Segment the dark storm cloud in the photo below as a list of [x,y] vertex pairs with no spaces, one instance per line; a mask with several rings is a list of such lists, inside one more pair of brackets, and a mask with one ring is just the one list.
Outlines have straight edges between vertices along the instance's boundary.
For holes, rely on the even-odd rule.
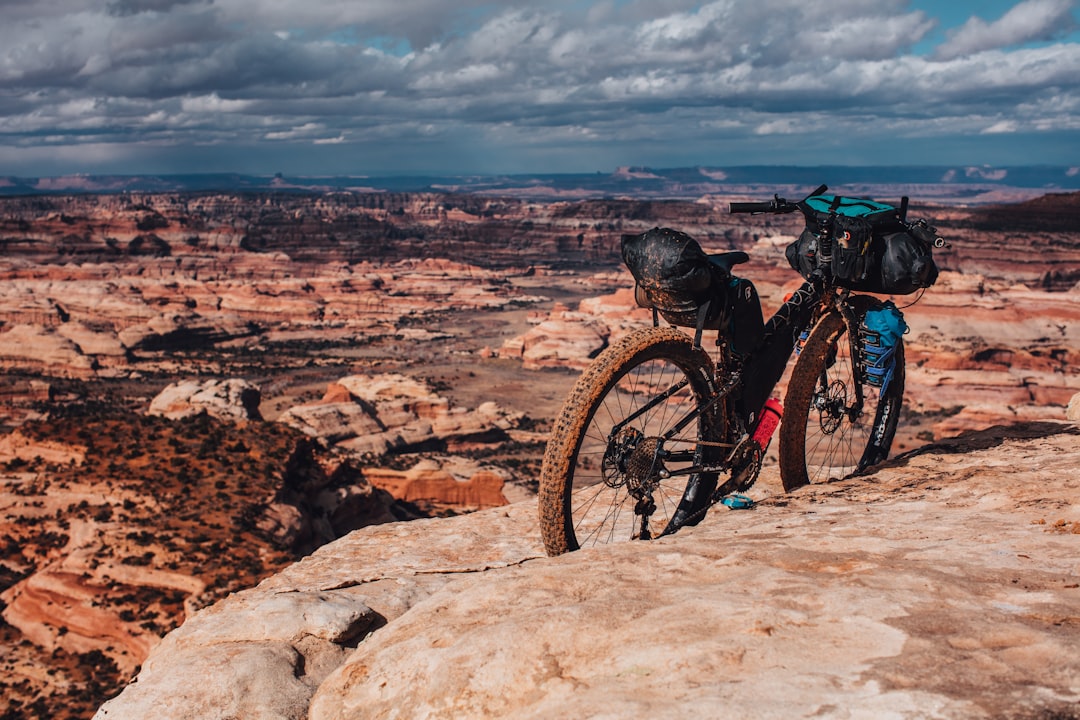
[[209,145],[248,148],[253,157],[301,157],[306,149],[337,145],[350,149],[358,164],[396,144],[402,156],[422,147],[433,170],[440,161],[438,153],[517,157],[561,148],[570,156],[624,144],[628,148],[737,142],[748,145],[765,138],[804,137],[808,143],[831,134],[865,138],[970,136],[1078,130],[1080,45],[1052,41],[1073,18],[1074,0],[1024,0],[998,22],[971,20],[928,56],[912,50],[935,29],[936,20],[901,0],[813,0],[581,2],[397,0],[305,0],[115,0],[108,2],[41,0],[0,6],[0,161],[29,164],[52,149],[57,157],[98,159],[107,145],[124,157]]

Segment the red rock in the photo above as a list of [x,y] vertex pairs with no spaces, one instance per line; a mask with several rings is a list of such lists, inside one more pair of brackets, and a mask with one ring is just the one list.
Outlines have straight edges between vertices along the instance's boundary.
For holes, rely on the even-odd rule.
[[97,366],[94,359],[83,354],[78,345],[52,329],[27,325],[16,325],[5,331],[0,331],[0,366],[31,368],[56,377],[85,378],[92,376]]
[[466,471],[467,478],[459,478],[433,460],[423,460],[409,470],[401,471],[377,468],[365,469],[364,476],[371,484],[387,491],[396,498],[409,502],[421,502],[443,507],[479,509],[504,505],[508,502],[501,492],[506,478],[494,469],[472,468]]
[[337,383],[331,383],[328,387],[326,392],[320,401],[321,403],[328,404],[355,402],[356,399],[348,389]]

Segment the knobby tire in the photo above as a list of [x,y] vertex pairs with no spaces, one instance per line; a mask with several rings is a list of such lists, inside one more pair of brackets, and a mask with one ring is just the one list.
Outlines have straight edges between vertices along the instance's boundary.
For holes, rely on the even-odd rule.
[[[782,483],[786,492],[810,483],[827,482],[857,474],[887,458],[897,428],[905,384],[903,342],[897,341],[894,374],[883,396],[877,387],[863,385],[864,403],[861,413],[852,419],[850,409],[854,402],[854,382],[850,343],[845,322],[840,313],[833,311],[825,315],[812,331],[799,356],[792,373],[784,404],[785,411],[780,430],[779,462]],[[881,303],[867,296],[855,296],[849,299],[857,318],[861,319],[867,309]]]
[[[648,449],[649,443],[687,413],[701,407],[714,392],[714,366],[705,351],[694,347],[688,335],[672,327],[649,327],[632,332],[604,350],[582,374],[566,400],[549,439],[542,466],[538,495],[540,524],[547,554],[558,555],[585,546],[640,538],[641,517],[633,512],[637,501],[629,489],[642,485],[626,478],[643,477],[649,473],[619,472],[622,465],[649,469],[652,452],[625,451],[621,456],[611,449],[633,446]],[[649,518],[649,538],[677,529],[669,523],[678,508],[684,515],[704,508],[716,484],[715,474],[674,475],[666,480],[653,472],[648,481],[657,483],[648,494],[656,508]],[[696,451],[700,463],[702,450],[696,440],[718,437],[716,413],[704,412],[679,433],[679,441],[664,447]],[[613,434],[612,429],[677,379],[686,379],[687,388]]]

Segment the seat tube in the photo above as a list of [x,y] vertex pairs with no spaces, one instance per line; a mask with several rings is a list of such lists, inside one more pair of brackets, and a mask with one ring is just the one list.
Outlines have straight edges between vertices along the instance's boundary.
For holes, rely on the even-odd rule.
[[805,282],[777,311],[767,322],[760,342],[745,364],[743,393],[736,406],[738,411],[749,426],[756,421],[758,413],[783,375],[799,334],[810,322],[821,297],[821,292],[812,282]]

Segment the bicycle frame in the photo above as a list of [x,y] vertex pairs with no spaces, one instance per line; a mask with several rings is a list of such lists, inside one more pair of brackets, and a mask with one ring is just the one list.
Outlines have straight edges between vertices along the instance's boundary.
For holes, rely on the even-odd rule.
[[[943,241],[931,227],[905,221],[906,201],[895,215],[883,204],[878,226],[838,217],[862,217],[836,196],[822,209],[824,185],[796,204],[775,196],[772,201],[731,203],[731,212],[783,214],[803,211],[807,228],[789,250],[789,261],[806,281],[763,323],[753,285],[731,274],[732,267],[747,260],[746,252],[706,255],[691,237],[663,228],[624,238],[623,259],[635,277],[640,305],[652,308],[654,328],[635,329],[603,351],[574,386],[553,429],[541,470],[540,521],[546,549],[552,555],[580,548],[579,532],[587,543],[652,538],[698,522],[718,500],[749,489],[759,475],[775,424],[761,422],[764,411],[780,414],[769,400],[797,352],[784,400],[788,412],[779,426],[777,462],[784,491],[858,474],[887,458],[902,408],[904,383],[903,321],[894,304],[876,298],[877,294],[907,294],[932,283],[937,271],[927,251],[908,267],[900,254],[885,276],[880,252],[906,250],[913,256]],[[717,332],[715,350],[701,347],[704,328]],[[888,236],[871,234],[875,228],[893,228],[893,219],[906,228]],[[659,327],[661,315],[676,328]]]
[[[790,296],[766,323],[760,342],[752,352],[741,358],[732,353],[721,330],[718,335],[719,360],[716,364],[714,380],[718,385],[707,401],[679,419],[660,439],[654,464],[664,460],[696,462],[700,446],[719,447],[730,451],[719,462],[693,465],[671,472],[671,476],[726,472],[736,467],[741,450],[757,420],[757,413],[782,377],[796,347],[799,335],[810,329],[823,314],[835,310],[843,316],[847,328],[857,382],[855,403],[846,411],[853,416],[860,413],[863,403],[861,382],[865,373],[857,338],[858,320],[848,303],[849,291],[808,281]],[[727,405],[727,437],[720,441],[708,441],[699,437],[696,448],[669,452],[663,444],[676,437],[703,413],[716,411],[723,401],[734,397],[737,402]],[[662,391],[648,403],[613,427],[609,440],[615,438],[624,427],[686,387],[687,381],[683,380]],[[714,495],[718,498],[730,492],[730,481],[719,485]],[[746,389],[752,386],[760,388],[756,396],[747,396]],[[695,344],[700,348],[701,334],[695,335]]]

